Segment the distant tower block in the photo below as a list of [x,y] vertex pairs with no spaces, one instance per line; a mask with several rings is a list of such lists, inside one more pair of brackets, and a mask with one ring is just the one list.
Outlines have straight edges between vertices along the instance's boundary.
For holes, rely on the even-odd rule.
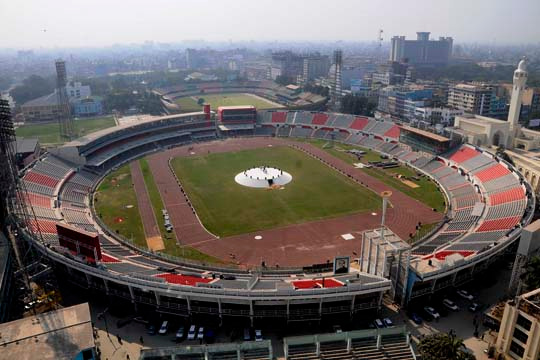
[[65,139],[72,139],[74,135],[74,125],[69,102],[69,98],[66,89],[67,77],[65,61],[61,60],[57,60],[55,63],[57,76],[56,89],[58,109],[58,118],[61,137]]
[[341,111],[342,82],[342,50],[334,50],[334,68],[333,81],[331,91],[331,106],[334,111]]
[[523,92],[526,84],[528,75],[527,68],[527,61],[524,57],[519,63],[518,68],[514,71],[513,82],[513,86],[508,117],[508,121],[510,126],[510,131],[511,137],[515,137],[519,128],[519,120],[521,109]]

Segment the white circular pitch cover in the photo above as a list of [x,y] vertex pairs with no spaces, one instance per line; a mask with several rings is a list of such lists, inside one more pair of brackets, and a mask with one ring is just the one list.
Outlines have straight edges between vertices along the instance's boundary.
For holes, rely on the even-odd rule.
[[282,186],[288,183],[292,180],[292,176],[288,173],[282,170],[275,168],[262,166],[249,169],[240,173],[235,176],[235,180],[238,184],[249,187],[256,188],[269,188],[275,185]]

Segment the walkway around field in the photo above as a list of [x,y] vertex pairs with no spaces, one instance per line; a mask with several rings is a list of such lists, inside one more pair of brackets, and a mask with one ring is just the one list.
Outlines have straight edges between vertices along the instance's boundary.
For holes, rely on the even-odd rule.
[[[360,252],[362,232],[380,226],[380,213],[362,213],[297,224],[245,234],[217,239],[209,235],[204,229],[193,212],[168,166],[169,158],[192,156],[191,152],[202,155],[213,153],[230,152],[263,147],[295,145],[299,147],[349,175],[374,191],[393,190],[391,199],[392,207],[388,209],[386,223],[396,233],[406,240],[410,233],[415,233],[418,222],[425,224],[439,222],[444,215],[436,212],[424,204],[392,188],[362,171],[354,168],[345,162],[310,144],[275,138],[242,138],[195,144],[193,150],[188,151],[188,146],[183,146],[149,156],[149,163],[180,243],[194,247],[207,254],[226,260],[233,260],[242,264],[260,265],[263,260],[268,266],[290,266],[307,265],[332,260],[335,255],[358,257]],[[341,234],[353,233],[354,240],[343,240]],[[254,236],[262,236],[258,241]]]
[[148,248],[154,251],[161,250],[165,248],[157,222],[152,204],[149,197],[140,166],[139,161],[132,161],[130,164],[130,168],[133,182],[135,189],[139,210],[147,242]]

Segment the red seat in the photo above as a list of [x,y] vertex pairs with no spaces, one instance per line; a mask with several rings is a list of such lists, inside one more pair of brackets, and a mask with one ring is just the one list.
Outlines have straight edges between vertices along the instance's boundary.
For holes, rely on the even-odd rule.
[[481,182],[487,182],[506,175],[510,173],[510,172],[507,168],[500,164],[497,164],[493,166],[483,170],[479,172],[475,175]]

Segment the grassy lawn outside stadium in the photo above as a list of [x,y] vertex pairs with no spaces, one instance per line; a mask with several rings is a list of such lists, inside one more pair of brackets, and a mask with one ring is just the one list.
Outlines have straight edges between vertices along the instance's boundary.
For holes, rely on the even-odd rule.
[[[208,230],[219,236],[227,236],[331,217],[335,217],[354,213],[369,212],[379,208],[380,198],[368,189],[362,187],[316,160],[294,149],[286,147],[273,147],[228,153],[224,153],[173,159],[172,164],[177,175],[187,192],[201,220]],[[234,179],[235,175],[252,167],[262,165],[273,166],[289,172],[294,179],[281,190],[272,190],[248,188],[237,184]]]
[[198,104],[196,99],[203,98],[206,104],[210,104],[212,109],[216,109],[220,106],[229,106],[252,105],[256,107],[259,110],[282,107],[272,103],[260,97],[242,93],[224,93],[222,94],[201,94],[191,97],[186,97],[175,99],[174,102],[180,106],[182,112],[188,112],[201,111],[202,106]]
[[[40,144],[61,144],[65,142],[60,136],[58,123],[54,122],[53,123],[41,124],[34,124],[24,125],[16,129],[16,136],[23,137],[38,137]],[[115,122],[113,116],[105,116],[94,118],[74,120],[75,132],[77,137],[102,129],[115,126]]]
[[96,191],[94,205],[97,215],[107,226],[111,230],[118,233],[135,244],[142,247],[147,247],[146,239],[138,207],[137,199],[132,182],[131,174],[129,165],[124,165],[117,170],[110,173],[100,184]]

